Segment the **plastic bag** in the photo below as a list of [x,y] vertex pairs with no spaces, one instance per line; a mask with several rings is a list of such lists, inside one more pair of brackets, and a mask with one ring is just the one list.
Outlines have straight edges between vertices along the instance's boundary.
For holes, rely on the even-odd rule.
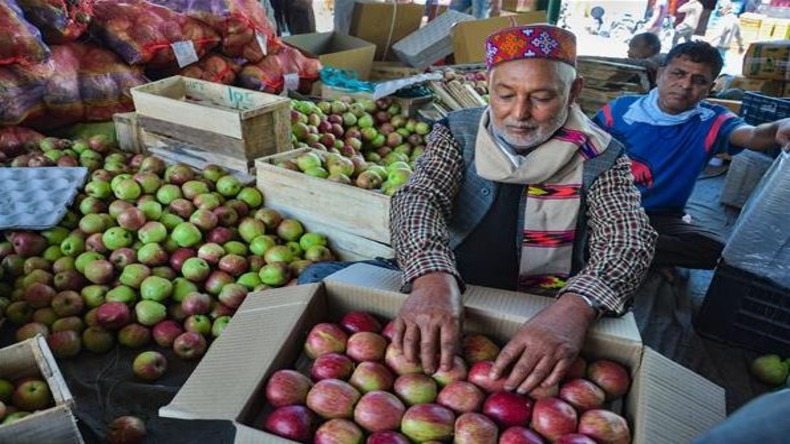
[[28,66],[16,65],[0,67],[0,126],[10,126],[17,125],[29,118],[39,117],[44,114],[45,109],[42,99],[47,83],[53,72],[53,66],[51,62],[46,62],[41,64]]
[[24,153],[33,148],[37,147],[39,142],[46,136],[28,128],[11,126],[13,127],[0,128],[0,162],[6,161]]
[[179,13],[143,0],[100,0],[95,3],[92,26],[108,46],[121,56],[128,63],[134,65],[144,65],[159,67],[187,65],[184,60],[197,61],[221,42],[219,36],[209,25]]
[[62,43],[79,38],[87,29],[93,13],[94,0],[17,0],[27,19],[43,33],[45,41],[49,43]]
[[259,0],[150,0],[153,2],[202,21],[208,24],[222,36],[221,52],[228,57],[241,58],[256,64],[268,54],[274,54],[280,49],[281,43],[266,17],[266,14]]
[[235,84],[237,75],[241,69],[240,65],[234,61],[221,55],[216,54],[212,54],[199,61],[198,63],[188,66],[181,71],[181,75],[213,82],[229,85]]
[[22,64],[29,65],[44,62],[49,56],[49,50],[42,40],[40,32],[24,18],[22,11],[14,0],[1,0],[0,5],[0,39],[0,65]]
[[79,122],[95,122],[112,120],[112,114],[131,111],[134,109],[129,89],[147,82],[140,68],[128,66],[113,52],[99,47],[75,42],[63,45],[52,45],[52,58],[53,72],[46,85],[42,97],[46,110],[45,118],[27,119],[26,124],[37,129],[49,129]]

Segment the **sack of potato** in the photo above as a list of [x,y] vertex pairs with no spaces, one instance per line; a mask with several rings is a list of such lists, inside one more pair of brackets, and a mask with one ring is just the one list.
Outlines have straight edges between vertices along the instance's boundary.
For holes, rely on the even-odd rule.
[[208,24],[222,36],[221,51],[224,55],[235,58],[242,58],[253,63],[258,62],[266,56],[277,52],[281,45],[275,31],[267,19],[266,14],[259,0],[151,0],[152,2],[199,20]]
[[241,69],[241,66],[233,60],[224,56],[217,54],[211,54],[198,62],[187,67],[181,70],[180,74],[184,76],[222,84],[231,85],[235,84],[237,75]]
[[91,26],[107,45],[130,65],[145,65],[149,67],[162,67],[185,66],[201,58],[220,43],[220,37],[210,26],[197,20],[164,7],[142,0],[98,0],[94,7],[94,16]]
[[47,43],[60,43],[75,40],[84,34],[88,27],[93,11],[94,0],[17,0],[27,19],[41,31]]
[[49,50],[42,40],[40,32],[31,24],[25,18],[22,11],[14,0],[2,0],[0,4],[0,42],[0,65],[23,64],[27,65],[41,63],[49,57]]

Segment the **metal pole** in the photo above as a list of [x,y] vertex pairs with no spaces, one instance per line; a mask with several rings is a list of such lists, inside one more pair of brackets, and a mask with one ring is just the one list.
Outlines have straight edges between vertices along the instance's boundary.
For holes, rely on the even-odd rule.
[[557,24],[561,7],[562,0],[549,0],[546,8],[547,14],[547,21],[552,24]]

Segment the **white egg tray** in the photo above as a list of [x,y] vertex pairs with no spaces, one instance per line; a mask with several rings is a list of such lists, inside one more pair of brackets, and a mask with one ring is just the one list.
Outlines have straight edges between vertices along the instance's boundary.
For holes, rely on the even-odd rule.
[[60,221],[75,198],[79,189],[84,185],[88,172],[87,168],[81,167],[43,167],[41,168],[0,168],[0,229],[23,229],[40,230],[52,228]]

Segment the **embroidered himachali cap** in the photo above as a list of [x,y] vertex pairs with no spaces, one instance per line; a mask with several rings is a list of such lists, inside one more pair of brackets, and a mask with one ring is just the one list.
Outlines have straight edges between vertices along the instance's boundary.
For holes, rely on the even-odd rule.
[[546,24],[540,24],[507,28],[493,33],[486,39],[486,61],[489,69],[503,62],[525,59],[538,58],[556,60],[576,67],[576,37],[572,32],[558,27]]

